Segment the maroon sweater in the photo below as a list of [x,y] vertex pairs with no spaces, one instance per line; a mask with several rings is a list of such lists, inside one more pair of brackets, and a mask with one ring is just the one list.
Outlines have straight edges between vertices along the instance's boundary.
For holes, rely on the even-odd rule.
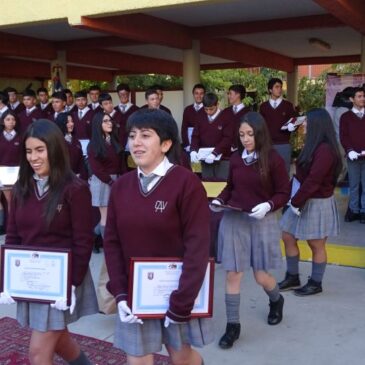
[[94,116],[94,112],[90,109],[84,116],[82,119],[79,119],[78,113],[78,109],[75,113],[72,114],[74,123],[74,136],[78,139],[90,139],[91,137],[91,130],[92,132],[91,126],[92,120]]
[[0,166],[19,166],[20,162],[20,148],[21,138],[20,134],[18,134],[10,141],[7,140],[4,136],[2,131],[0,131]]
[[340,119],[340,140],[343,147],[346,152],[347,153],[353,150],[359,153],[365,149],[365,115],[360,119],[356,114],[349,110],[342,115]]
[[118,106],[114,108],[116,112],[113,117],[113,118],[117,115],[115,119],[118,125],[119,129],[119,141],[123,149],[125,148],[128,138],[128,136],[126,130],[127,121],[130,115],[131,115],[140,108],[133,104],[125,113],[122,113],[119,107]]
[[26,110],[24,110],[18,115],[19,121],[19,128],[20,134],[26,133],[25,132],[28,127],[33,121],[44,117],[41,111],[37,108],[36,108],[28,115],[26,114]]
[[265,184],[261,180],[257,161],[247,166],[238,151],[233,154],[230,160],[230,167],[227,185],[218,197],[221,202],[232,206],[241,208],[244,212],[251,212],[252,208],[261,203],[269,202],[271,206],[271,210],[274,211],[284,206],[290,198],[290,187],[289,180],[284,161],[276,151],[272,149],[269,154],[269,173],[270,179],[269,183]]
[[242,117],[250,111],[250,108],[246,107],[245,107],[235,114],[233,110],[233,106],[230,106],[223,110],[224,114],[225,112],[225,117],[230,120],[232,120],[235,125],[235,130],[233,136],[232,143],[232,145],[235,149],[237,146],[237,142],[239,137],[239,132],[238,132],[240,124]]
[[[136,170],[123,175],[113,186],[110,197],[104,243],[106,261],[110,280],[106,287],[115,296],[117,301],[128,300],[128,277],[131,257],[179,257],[183,259],[183,270],[179,283],[178,289],[171,294],[168,315],[172,319],[181,322],[189,320],[193,305],[204,279],[209,253],[209,215],[208,202],[205,191],[197,177],[192,173],[183,167],[174,165],[146,196],[141,192],[139,180]],[[164,203],[166,208],[161,211],[156,209],[157,203]]]
[[86,173],[85,172],[84,162],[81,143],[80,142],[77,138],[73,137],[71,143],[65,141],[69,152],[70,162],[72,171],[76,174]]
[[72,252],[72,285],[77,286],[81,284],[87,271],[93,247],[93,222],[91,202],[91,195],[87,184],[76,178],[67,184],[59,201],[59,207],[51,224],[47,227],[43,214],[48,194],[47,192],[41,197],[38,196],[37,190],[35,184],[29,195],[22,204],[15,199],[12,201],[7,229],[6,244],[18,244],[22,245],[49,248],[70,248]]
[[[161,104],[160,103],[159,109],[164,111],[170,114],[170,115],[172,114],[170,109],[165,106]],[[146,104],[142,106],[141,109],[148,108],[148,105]]]
[[110,175],[118,175],[122,174],[124,169],[123,160],[121,154],[117,154],[113,146],[106,143],[107,149],[107,153],[105,158],[100,158],[95,157],[95,153],[90,143],[88,147],[88,158],[91,169],[93,174],[99,179],[103,182],[110,185],[114,182]]
[[278,107],[274,109],[271,105],[269,101],[262,103],[259,110],[266,122],[272,139],[273,144],[288,144],[290,137],[290,132],[280,130],[283,124],[296,115],[293,104],[286,100],[282,100]]
[[225,113],[221,111],[213,122],[209,122],[207,115],[199,121],[194,129],[192,138],[191,151],[197,151],[203,147],[214,147],[214,152],[216,155],[223,154],[222,159],[229,159],[231,153],[231,149],[235,127],[234,121],[229,119]]
[[25,108],[24,104],[20,102],[16,108],[14,109],[12,109],[10,103],[8,106],[10,111],[11,109],[14,113],[19,114],[24,110],[25,110]]
[[197,112],[196,109],[195,111],[194,104],[187,106],[184,110],[181,130],[182,142],[184,147],[186,147],[190,145],[188,137],[188,128],[194,128],[196,125],[198,121],[200,121],[205,120],[206,116],[205,112],[204,107],[200,108]]
[[54,113],[54,111],[51,103],[47,103],[49,104],[42,110],[40,104],[37,105],[37,108],[41,111],[42,115],[42,119],[43,118],[49,119],[50,115]]
[[327,143],[321,143],[317,148],[313,154],[312,162],[308,168],[303,168],[297,164],[296,169],[296,177],[301,184],[300,188],[296,194],[291,200],[291,204],[296,207],[303,207],[308,199],[315,198],[327,198],[333,195],[335,186],[334,171],[338,162],[335,153]]

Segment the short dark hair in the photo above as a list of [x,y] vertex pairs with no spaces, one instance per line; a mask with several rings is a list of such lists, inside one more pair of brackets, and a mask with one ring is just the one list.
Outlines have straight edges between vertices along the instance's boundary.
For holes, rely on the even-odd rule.
[[[70,115],[73,120],[72,114],[68,112],[63,112],[65,113],[59,113],[55,121],[56,124],[60,129],[64,136],[65,135],[67,134],[67,128],[68,118]],[[73,130],[72,134],[74,134],[74,131],[76,130]]]
[[73,95],[72,91],[70,89],[66,88],[67,89],[63,89],[63,92],[66,94],[71,94],[71,97]]
[[271,78],[268,82],[267,87],[269,91],[272,90],[273,86],[277,83],[278,83],[282,86],[283,85],[283,81],[279,78]]
[[159,84],[155,84],[153,85],[149,88],[156,90],[164,90],[163,86]]
[[41,87],[37,89],[37,95],[42,92],[43,92],[47,93],[48,96],[48,90],[48,89],[44,87]]
[[52,94],[52,98],[57,99],[58,99],[62,100],[66,102],[67,101],[67,97],[65,92],[63,91],[57,91]]
[[8,102],[8,93],[1,91],[0,92],[0,102],[4,104],[7,104]]
[[198,89],[203,89],[205,93],[206,89],[205,86],[203,84],[199,83],[195,84],[192,90],[193,94],[195,90]]
[[147,100],[149,96],[154,94],[158,94],[156,89],[155,89],[149,88],[151,89],[147,89],[145,93],[145,99]]
[[8,86],[8,87],[4,89],[4,92],[8,93],[13,92],[18,93],[16,89],[14,87]]
[[349,97],[354,98],[356,94],[356,93],[361,92],[365,92],[363,88],[361,87],[353,87],[352,90],[349,91]]
[[13,116],[16,122],[15,125],[14,129],[18,134],[20,126],[20,122],[17,114],[12,110],[8,109],[2,115],[0,119],[0,132],[2,132],[4,130],[5,126],[4,121],[6,116],[10,115]]
[[23,97],[32,97],[36,98],[36,92],[35,94],[34,90],[30,89],[26,89],[23,93]]
[[99,96],[98,100],[101,105],[103,101],[112,101],[112,98],[110,94],[108,93],[101,93]]
[[74,97],[75,99],[83,97],[81,98],[87,98],[87,92],[84,90],[79,90],[81,91],[77,91],[74,95]]
[[131,91],[129,85],[124,83],[125,84],[121,83],[123,84],[119,84],[116,89],[117,93],[120,91],[124,90],[128,92],[130,92]]
[[153,129],[159,137],[161,143],[167,140],[172,140],[172,145],[170,149],[166,154],[171,163],[179,163],[180,159],[180,147],[178,127],[176,122],[170,114],[160,109],[152,109],[145,108],[135,111],[128,119],[126,129],[128,135],[133,128],[142,129],[144,128]]
[[96,85],[92,85],[91,87],[90,85],[89,92],[93,90],[97,90],[97,91],[101,92],[101,90],[100,86]]
[[236,93],[240,94],[240,98],[241,100],[245,98],[246,94],[246,89],[243,85],[239,84],[234,84],[229,87],[229,91],[234,91]]
[[203,106],[205,107],[209,107],[214,106],[218,104],[218,98],[216,94],[212,93],[206,93],[203,98]]

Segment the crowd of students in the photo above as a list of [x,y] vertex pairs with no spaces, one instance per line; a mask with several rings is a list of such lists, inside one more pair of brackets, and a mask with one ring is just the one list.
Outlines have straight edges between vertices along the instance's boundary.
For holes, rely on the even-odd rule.
[[[120,102],[115,108],[111,96],[94,85],[88,92],[66,90],[54,93],[49,104],[47,89],[25,90],[22,103],[16,100],[17,91],[11,87],[0,93],[0,166],[20,166],[19,178],[13,190],[4,190],[3,207],[8,208],[6,244],[72,248],[73,259],[71,308],[60,300],[51,305],[26,302],[18,302],[17,317],[20,324],[31,327],[30,359],[32,364],[51,364],[55,352],[73,365],[91,364],[67,332],[67,325],[81,316],[97,312],[96,295],[88,267],[93,245],[93,227],[92,206],[100,211],[99,229],[103,237],[106,263],[110,279],[106,286],[117,302],[117,324],[114,338],[115,346],[126,352],[131,365],[153,365],[153,354],[165,345],[174,364],[200,365],[204,361],[192,347],[200,347],[213,341],[210,319],[192,319],[190,314],[203,279],[210,249],[211,215],[218,213],[223,214],[218,230],[216,258],[226,272],[225,298],[227,325],[218,345],[224,349],[230,348],[241,334],[240,290],[243,273],[252,268],[256,281],[268,295],[270,308],[267,320],[269,325],[278,325],[283,319],[284,298],[280,291],[294,289],[295,295],[304,296],[320,293],[327,260],[325,244],[328,236],[338,235],[339,221],[334,192],[343,161],[332,120],[326,109],[309,110],[303,125],[305,144],[296,162],[295,184],[289,181],[291,157],[290,134],[297,129],[296,123],[286,123],[296,115],[292,103],[282,98],[282,80],[274,78],[268,81],[269,98],[256,112],[244,105],[245,89],[243,85],[232,85],[228,91],[229,108],[220,109],[217,95],[207,92],[202,84],[195,85],[192,91],[195,103],[186,107],[182,118],[181,135],[169,109],[161,104],[163,97],[162,87],[156,86],[145,92],[146,105],[140,108],[130,102],[130,90],[127,84],[116,87]],[[178,289],[172,293],[164,320],[154,319],[141,320],[128,308],[129,262],[130,257],[182,257],[183,267]],[[359,190],[365,183],[365,142],[364,89],[354,88],[350,97],[353,107],[341,116],[339,133],[349,169],[350,203],[345,220],[365,222],[365,189]],[[306,240],[313,253],[312,273],[305,286],[300,284],[298,239]],[[201,179],[227,181],[223,191],[210,204],[199,178],[191,171],[190,163],[201,162]],[[285,244],[287,268],[284,280],[278,283],[269,272],[281,265],[280,236]],[[0,303],[15,303],[4,291],[0,296]],[[130,154],[137,168],[131,169],[126,160]],[[163,202],[163,208],[156,209],[156,202]]]

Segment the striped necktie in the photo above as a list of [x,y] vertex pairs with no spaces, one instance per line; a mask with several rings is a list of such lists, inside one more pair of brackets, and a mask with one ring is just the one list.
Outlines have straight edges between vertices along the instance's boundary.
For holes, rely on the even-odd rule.
[[148,186],[157,175],[153,174],[146,176],[141,173],[140,176],[141,187],[143,192],[146,193],[148,192]]

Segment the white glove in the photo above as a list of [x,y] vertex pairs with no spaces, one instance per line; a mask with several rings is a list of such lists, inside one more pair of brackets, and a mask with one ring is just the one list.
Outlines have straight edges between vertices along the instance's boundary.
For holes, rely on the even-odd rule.
[[300,216],[301,213],[299,208],[295,207],[291,204],[290,203],[290,207],[292,211],[295,215]]
[[119,317],[122,323],[127,323],[131,324],[136,323],[143,324],[143,321],[133,314],[130,308],[128,307],[127,302],[127,301],[122,301],[118,303],[118,311]]
[[11,296],[6,292],[1,292],[0,295],[0,304],[15,304],[15,302]]
[[[220,212],[224,210],[224,208],[218,207],[214,205],[210,204],[209,207],[211,211],[216,212]],[[217,205],[221,205],[221,202],[219,200],[215,199],[210,203],[213,203]]]
[[358,153],[354,151],[350,151],[348,154],[348,158],[352,161],[355,160],[359,159],[358,158],[361,154]]
[[171,324],[179,324],[180,322],[175,321],[170,318],[167,316],[166,315],[164,323],[164,327],[166,328]]
[[259,220],[264,218],[267,213],[271,210],[271,207],[269,203],[267,202],[263,203],[261,203],[252,208],[251,212],[253,212],[248,216],[255,218]]
[[212,153],[210,154],[206,157],[204,161],[206,162],[204,163],[210,164],[214,163],[214,162],[216,158],[216,156]]
[[185,147],[185,151],[189,153],[190,151],[190,147],[191,149],[190,145]]
[[190,159],[192,163],[198,163],[199,161],[198,157],[198,153],[196,151],[192,151],[190,154]]
[[287,130],[290,132],[292,132],[296,130],[296,126],[292,123],[289,123],[287,126]]
[[61,311],[65,311],[69,309],[70,310],[70,314],[72,314],[74,311],[76,303],[76,297],[75,293],[76,287],[74,286],[72,286],[71,291],[71,305],[69,306],[67,305],[67,301],[64,299],[57,299],[55,302],[55,303],[50,304],[50,307]]

